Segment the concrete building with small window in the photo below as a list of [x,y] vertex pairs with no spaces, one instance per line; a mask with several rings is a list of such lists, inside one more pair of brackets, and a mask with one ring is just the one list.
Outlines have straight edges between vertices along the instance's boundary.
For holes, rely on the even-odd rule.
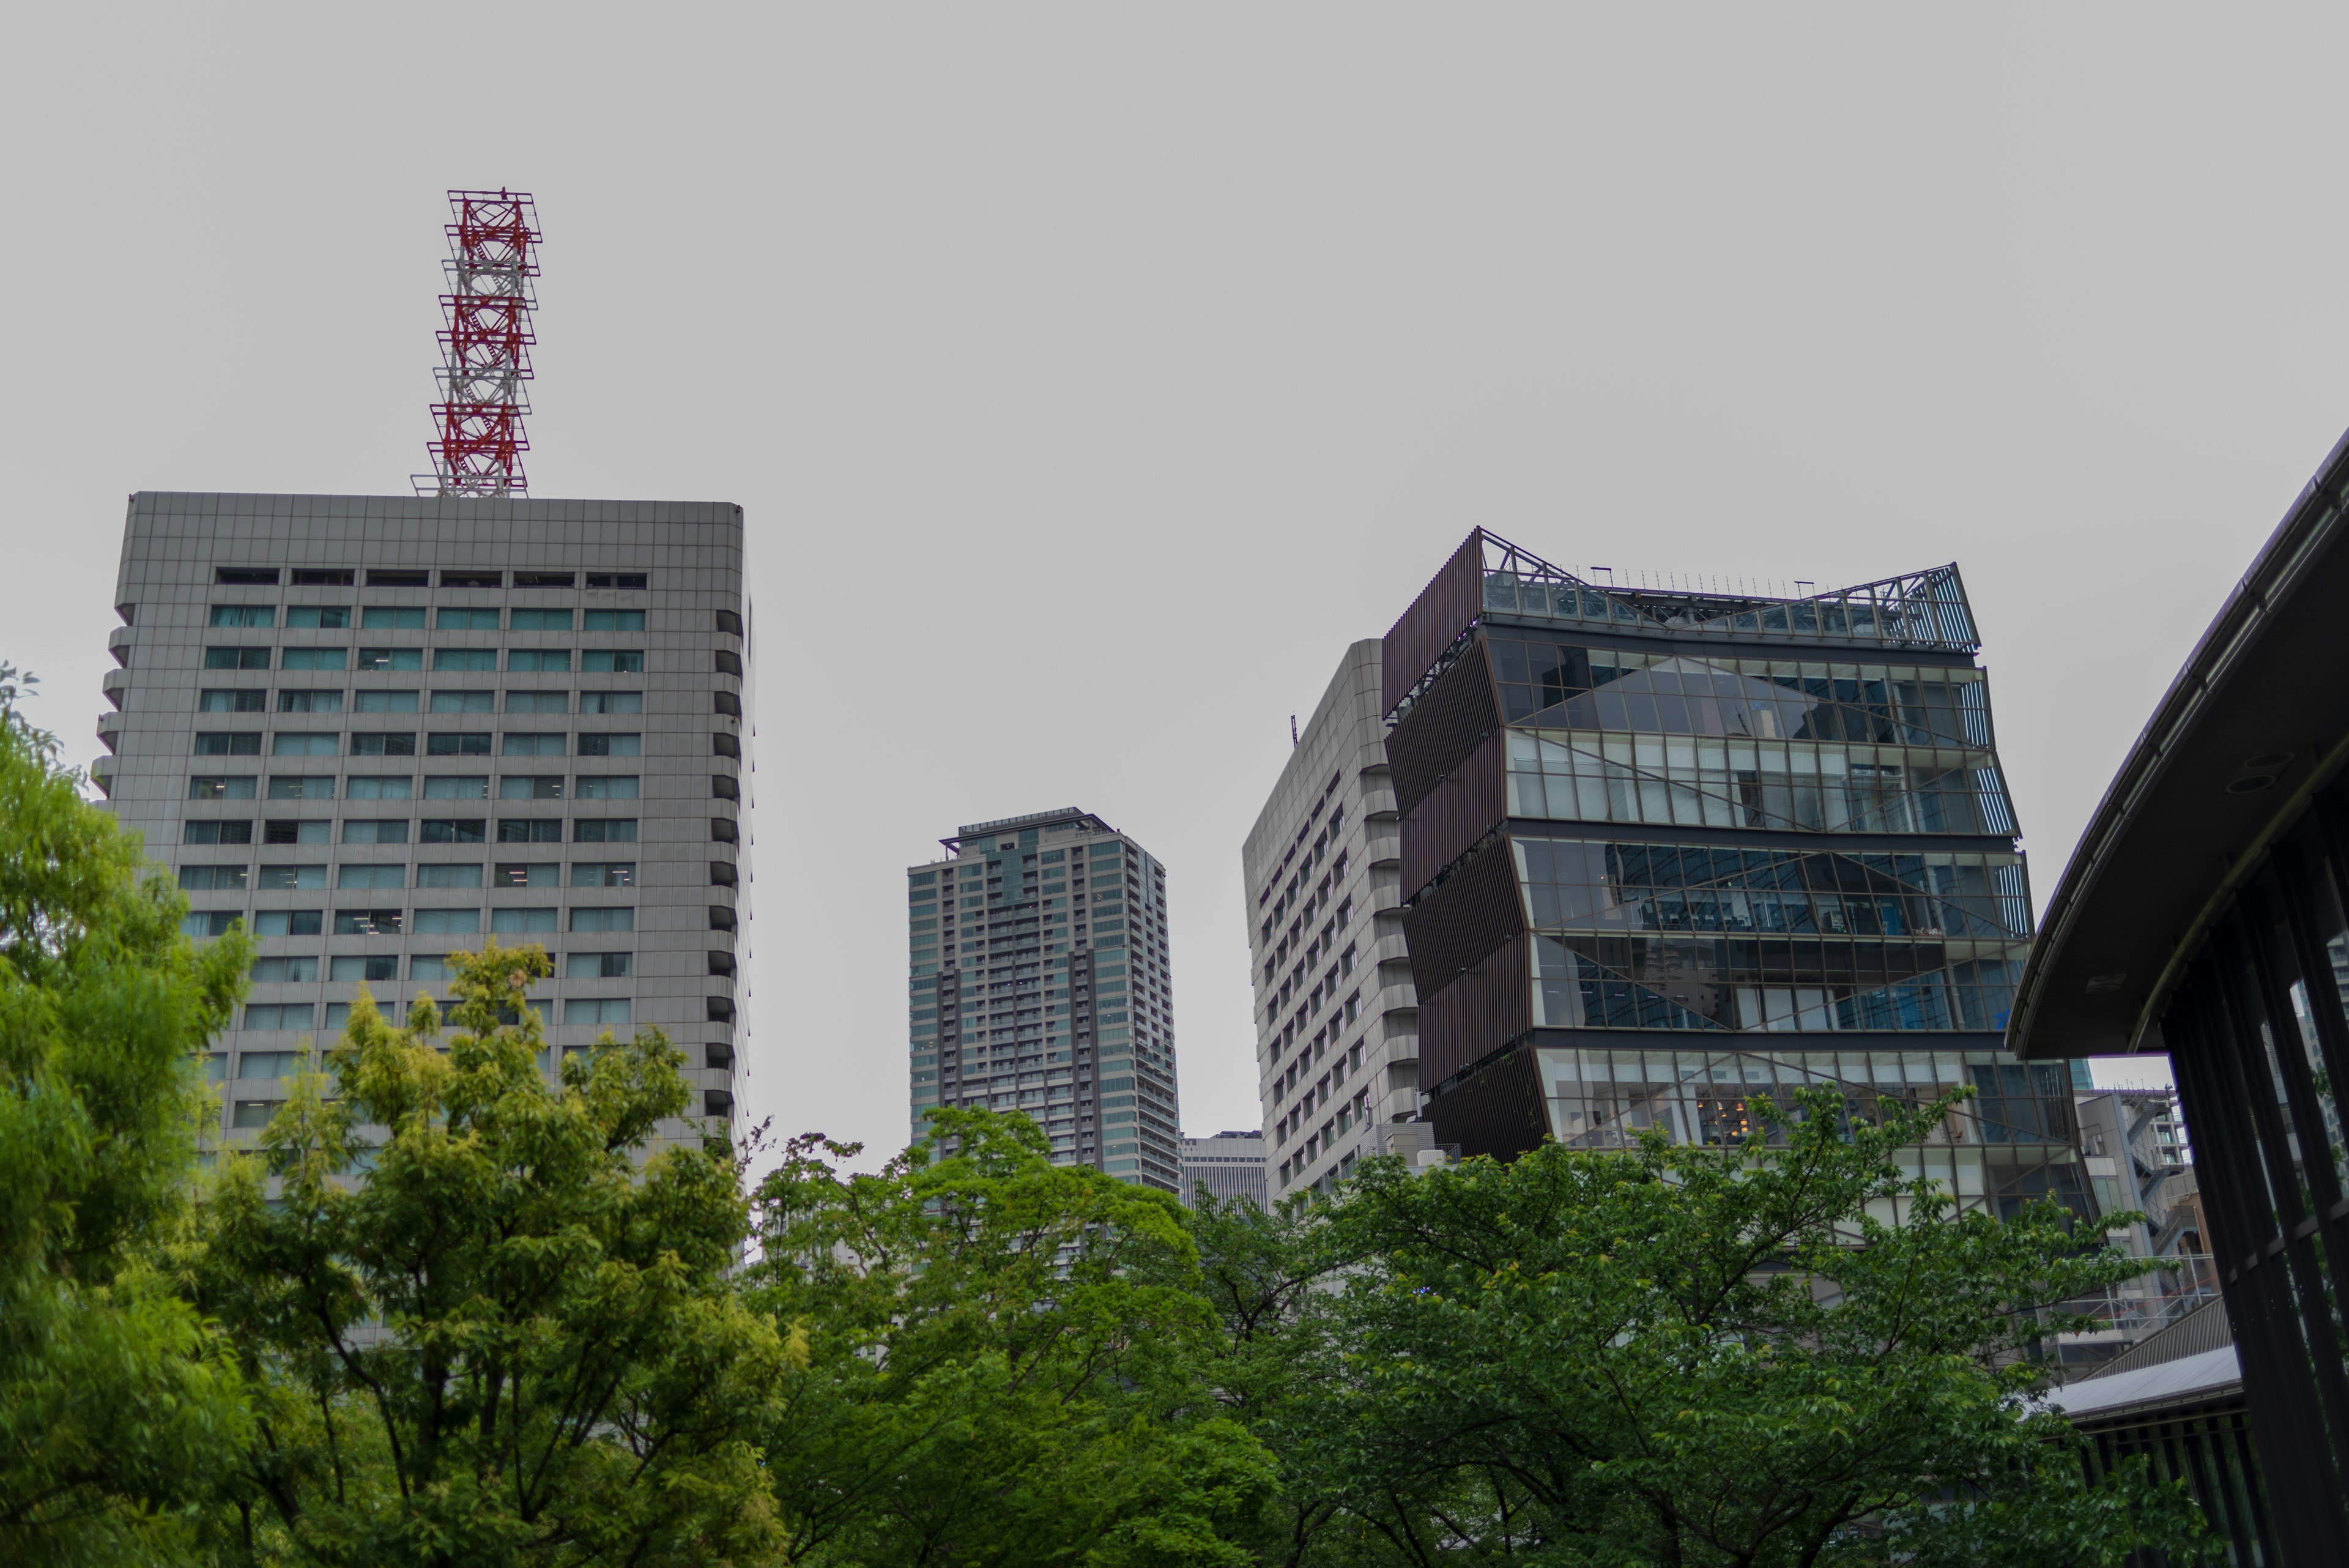
[[231,1143],[265,1124],[307,1053],[336,1034],[362,982],[388,1012],[421,994],[446,999],[447,955],[496,939],[546,947],[555,972],[534,996],[557,1051],[655,1026],[684,1051],[697,1104],[660,1137],[685,1139],[731,1117],[746,1048],[750,639],[740,508],[720,504],[138,493],[129,501],[99,737],[109,752],[92,775],[116,815],[188,893],[191,934],[211,938],[242,921],[259,940],[251,996],[209,1060]]
[[1202,1188],[1216,1201],[1226,1203],[1246,1199],[1263,1210],[1270,1208],[1264,1136],[1259,1129],[1225,1130],[1208,1137],[1185,1136],[1181,1142],[1183,1202],[1194,1205]]
[[1242,857],[1269,1195],[1276,1199],[1309,1188],[1327,1189],[1366,1153],[1400,1153],[1413,1158],[1433,1148],[1430,1128],[1419,1122],[1418,1002],[1402,929],[1399,833],[1383,724],[1381,643],[1369,639],[1349,647],[1244,844]]
[[927,1137],[931,1113],[943,1104],[1025,1113],[1048,1133],[1056,1164],[1088,1165],[1127,1181],[1180,1190],[1178,1098],[1164,867],[1135,841],[1092,814],[1073,807],[965,826],[941,843],[946,857],[907,868],[910,1136]]

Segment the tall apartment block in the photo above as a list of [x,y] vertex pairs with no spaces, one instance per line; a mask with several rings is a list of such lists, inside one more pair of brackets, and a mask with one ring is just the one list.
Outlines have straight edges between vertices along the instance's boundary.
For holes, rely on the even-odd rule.
[[1386,748],[1381,643],[1371,639],[1350,646],[1243,846],[1243,882],[1255,990],[1260,1097],[1272,1197],[1328,1186],[1364,1153],[1413,1152],[1427,1141],[1419,1125],[1418,1001],[1402,925],[1399,827]]
[[929,1113],[939,1105],[984,1106],[1030,1115],[1050,1136],[1055,1163],[1089,1165],[1126,1180],[1179,1190],[1177,1087],[1164,867],[1132,839],[1091,814],[1072,808],[966,826],[942,843],[947,858],[907,868],[911,1137],[926,1137]]
[[1977,1090],[1912,1158],[1970,1205],[2006,1211],[2039,1195],[2095,1213],[2080,1161],[2069,1076],[2063,1064],[2023,1064],[2001,1044],[2033,918],[1968,605],[1954,566],[1801,598],[1615,587],[1587,582],[1481,531],[1471,535],[1384,639],[1381,706],[1401,829],[1399,868],[1427,1116],[1441,1144],[1506,1158],[1547,1137],[1583,1147],[1617,1147],[1648,1126],[1696,1144],[1737,1140],[1757,1126],[1754,1097],[1826,1085],[1857,1107]]
[[101,741],[112,754],[94,774],[115,812],[187,890],[198,937],[243,922],[259,940],[251,997],[211,1062],[232,1143],[267,1122],[305,1044],[337,1033],[362,981],[389,1012],[420,992],[445,997],[446,955],[497,940],[543,944],[556,968],[537,999],[555,1050],[657,1026],[685,1053],[698,1116],[659,1129],[662,1138],[688,1138],[731,1116],[746,1038],[748,993],[740,973],[747,923],[748,626],[740,508],[717,504],[140,493],[131,497],[121,557]]

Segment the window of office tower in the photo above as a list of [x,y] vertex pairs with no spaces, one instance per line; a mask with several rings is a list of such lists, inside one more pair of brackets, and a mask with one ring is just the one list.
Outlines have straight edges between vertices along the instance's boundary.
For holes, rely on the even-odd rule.
[[1512,843],[1534,940],[1534,1021],[1538,1026],[1707,1030],[1992,1030],[2002,1028],[2032,926],[2022,858],[2018,852],[1898,852],[1656,844],[1526,835]]
[[2003,1027],[2033,928],[2027,880],[1992,733],[1985,676],[1970,663],[1843,662],[1592,647],[1576,639],[1497,626],[1489,635],[1492,689],[1506,717],[1506,798],[1511,854],[1530,932],[1531,1021],[1537,1027],[1714,1032],[1992,1032]]
[[1979,670],[1667,656],[1495,637],[1496,687],[1510,724],[1509,791],[1512,815],[1715,827],[2011,835],[2014,821],[1992,744],[1985,682]]

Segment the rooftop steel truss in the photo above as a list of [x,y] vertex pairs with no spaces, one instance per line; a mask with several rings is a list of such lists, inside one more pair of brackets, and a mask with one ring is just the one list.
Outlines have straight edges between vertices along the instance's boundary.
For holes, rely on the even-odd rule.
[[1980,646],[1957,567],[1953,564],[1821,593],[1795,597],[1620,587],[1595,583],[1557,567],[1521,547],[1484,531],[1484,607],[1486,611],[1581,622],[1600,622],[1640,630],[1667,629],[1703,636],[1828,639],[1971,652]]
[[533,377],[529,356],[540,235],[530,194],[501,191],[450,191],[453,221],[447,229],[452,256],[443,264],[452,291],[440,298],[447,324],[438,336],[444,359],[437,373],[441,400],[431,406],[439,437],[429,445],[435,472],[413,476],[418,494],[504,497],[528,492],[522,457],[528,445],[523,421],[527,412],[526,384]]

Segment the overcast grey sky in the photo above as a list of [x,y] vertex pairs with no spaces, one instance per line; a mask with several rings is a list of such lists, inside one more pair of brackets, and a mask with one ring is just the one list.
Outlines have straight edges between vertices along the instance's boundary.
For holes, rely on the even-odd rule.
[[2343,12],[2102,6],[1995,8],[1230,5],[448,6],[38,7],[15,16],[5,66],[5,507],[0,653],[47,678],[36,713],[90,757],[124,495],[136,488],[401,493],[424,460],[447,186],[530,189],[546,229],[530,470],[535,494],[733,500],[749,511],[760,633],[751,1113],[894,1148],[905,1125],[901,870],[961,822],[1077,804],[1135,835],[1168,864],[1185,1127],[1257,1126],[1238,849],[1243,835],[1348,640],[1382,632],[1471,525],[1484,524],[1563,565],[1849,582],[1957,559],[1983,630],[2002,748],[2044,900],[2113,769],[2209,616],[2344,424]]

